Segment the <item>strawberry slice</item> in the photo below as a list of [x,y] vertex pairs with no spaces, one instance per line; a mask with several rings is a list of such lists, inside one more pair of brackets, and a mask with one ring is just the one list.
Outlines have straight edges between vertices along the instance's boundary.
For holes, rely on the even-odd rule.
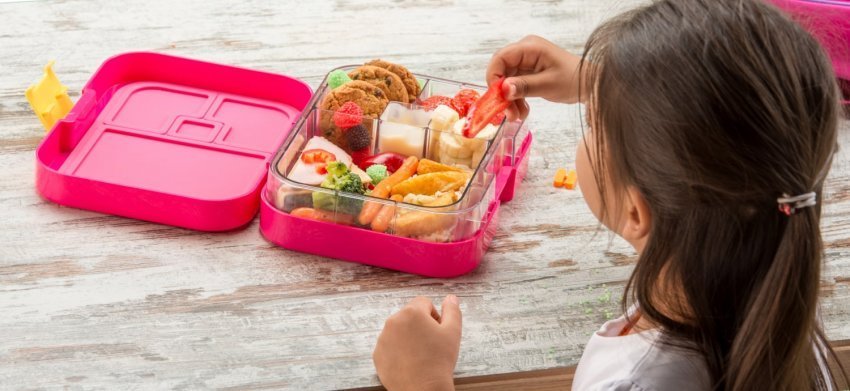
[[463,130],[463,135],[468,138],[473,138],[497,116],[505,111],[511,103],[502,96],[502,86],[504,82],[504,77],[497,80],[490,86],[485,94],[473,104],[466,117],[467,120]]
[[453,105],[453,100],[451,97],[436,95],[428,98],[420,102],[419,105],[426,111],[430,111],[435,110],[437,106],[441,105],[445,105],[455,109]]
[[467,115],[472,105],[479,99],[480,95],[477,91],[470,89],[461,89],[455,96],[452,100],[453,106],[462,118]]
[[500,113],[496,115],[495,115],[490,122],[490,124],[497,126],[499,126],[505,118],[506,117],[505,113]]

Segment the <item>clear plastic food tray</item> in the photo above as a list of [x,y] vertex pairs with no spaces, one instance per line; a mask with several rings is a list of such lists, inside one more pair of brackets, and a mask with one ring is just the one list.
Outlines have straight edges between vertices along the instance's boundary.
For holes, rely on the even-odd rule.
[[[431,207],[332,190],[299,182],[289,176],[310,139],[326,135],[328,119],[333,114],[320,109],[319,104],[328,90],[326,77],[295,125],[288,139],[272,161],[261,211],[261,228],[266,237],[286,248],[426,275],[447,276],[462,274],[477,266],[492,236],[500,203],[512,199],[518,180],[525,174],[527,152],[531,141],[530,133],[523,123],[503,121],[490,139],[479,140],[481,155],[467,158],[473,163],[471,178],[455,202],[448,206]],[[418,156],[441,162],[439,140],[444,137],[463,137],[449,131],[437,130],[428,125],[422,126],[407,125],[413,138],[421,138],[422,149]],[[485,87],[416,74],[423,86],[420,100],[435,95],[454,96],[459,89],[469,88],[484,93]],[[398,127],[395,122],[383,116],[377,119],[363,118],[362,122],[372,133],[372,143],[369,147],[371,154],[383,153],[384,137],[394,137]],[[386,218],[386,224],[376,231],[373,226],[359,224],[358,218],[350,212],[350,205],[370,205],[379,205]],[[289,215],[294,209],[312,207],[316,193],[322,193],[321,198],[334,200],[325,208],[319,221]],[[338,68],[347,71],[356,67]],[[294,232],[310,232],[305,235]]]

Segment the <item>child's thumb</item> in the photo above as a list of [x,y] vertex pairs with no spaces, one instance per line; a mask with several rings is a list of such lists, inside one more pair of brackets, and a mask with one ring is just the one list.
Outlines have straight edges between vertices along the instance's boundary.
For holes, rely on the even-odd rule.
[[502,85],[502,93],[506,100],[511,101],[521,99],[525,97],[525,93],[527,89],[527,82],[521,77],[510,77],[505,79],[504,83]]
[[454,295],[450,294],[445,297],[441,305],[441,324],[448,327],[455,328],[460,331],[462,324],[462,316],[458,298]]
[[545,92],[551,87],[546,72],[540,73],[530,74],[526,75],[509,77],[503,82],[502,91],[503,95],[506,99],[511,101],[531,97],[542,97]]

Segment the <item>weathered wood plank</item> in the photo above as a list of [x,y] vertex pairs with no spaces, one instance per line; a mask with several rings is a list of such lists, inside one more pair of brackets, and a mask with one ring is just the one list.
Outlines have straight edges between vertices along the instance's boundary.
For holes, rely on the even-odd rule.
[[[618,1],[382,2],[147,1],[138,3],[72,0],[0,3],[0,20],[16,22],[0,24],[0,251],[0,383],[9,388],[126,388],[142,384],[147,388],[271,388],[320,389],[377,385],[369,355],[385,318],[416,294],[437,298],[451,292],[460,296],[465,314],[463,347],[456,375],[468,377],[575,365],[587,339],[600,323],[617,312],[617,301],[635,258],[626,244],[601,232],[577,192],[553,189],[549,183],[556,167],[571,165],[581,130],[579,108],[534,101],[531,124],[536,133],[529,175],[521,194],[502,210],[501,230],[481,267],[470,275],[450,280],[428,279],[286,251],[261,239],[256,222],[241,230],[219,234],[201,233],[62,207],[40,199],[35,191],[33,150],[44,133],[22,95],[49,59],[57,59],[56,72],[75,96],[100,63],[109,56],[131,50],[151,50],[299,76],[315,87],[327,69],[380,56],[400,62],[419,72],[460,80],[480,81],[492,51],[531,32],[548,37],[565,47],[577,51],[591,29],[603,18],[640,1]],[[828,335],[834,339],[850,339],[850,169],[850,155],[843,148],[828,183],[824,236],[830,246],[824,275],[823,312]],[[842,145],[848,145],[848,123],[841,131]]]

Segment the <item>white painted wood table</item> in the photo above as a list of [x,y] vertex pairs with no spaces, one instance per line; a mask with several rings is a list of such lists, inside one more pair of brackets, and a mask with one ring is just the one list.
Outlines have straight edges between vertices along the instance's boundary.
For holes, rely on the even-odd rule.
[[[457,377],[540,369],[575,364],[590,333],[617,311],[617,303],[635,256],[622,242],[599,230],[577,191],[558,190],[549,185],[556,167],[571,167],[580,130],[579,108],[534,101],[530,123],[536,132],[528,179],[518,197],[503,209],[501,229],[481,267],[469,275],[451,280],[430,279],[282,250],[261,239],[256,220],[245,229],[224,233],[202,233],[58,206],[40,199],[34,187],[34,150],[44,131],[23,97],[24,89],[40,77],[44,63],[55,58],[57,73],[75,97],[98,65],[110,55],[133,50],[150,50],[298,76],[315,87],[330,68],[380,57],[400,62],[416,72],[479,83],[491,54],[503,45],[534,32],[577,52],[594,25],[637,1],[394,1],[279,2],[214,0],[121,2],[102,1],[13,2],[0,4],[0,315],[0,388],[143,389],[250,388],[326,389],[377,385],[370,355],[384,319],[415,295],[459,294],[464,312],[464,335]],[[823,281],[824,317],[830,339],[850,339],[850,156],[844,147],[829,180],[823,231],[829,247]],[[842,141],[848,145],[848,123],[843,124]]]

